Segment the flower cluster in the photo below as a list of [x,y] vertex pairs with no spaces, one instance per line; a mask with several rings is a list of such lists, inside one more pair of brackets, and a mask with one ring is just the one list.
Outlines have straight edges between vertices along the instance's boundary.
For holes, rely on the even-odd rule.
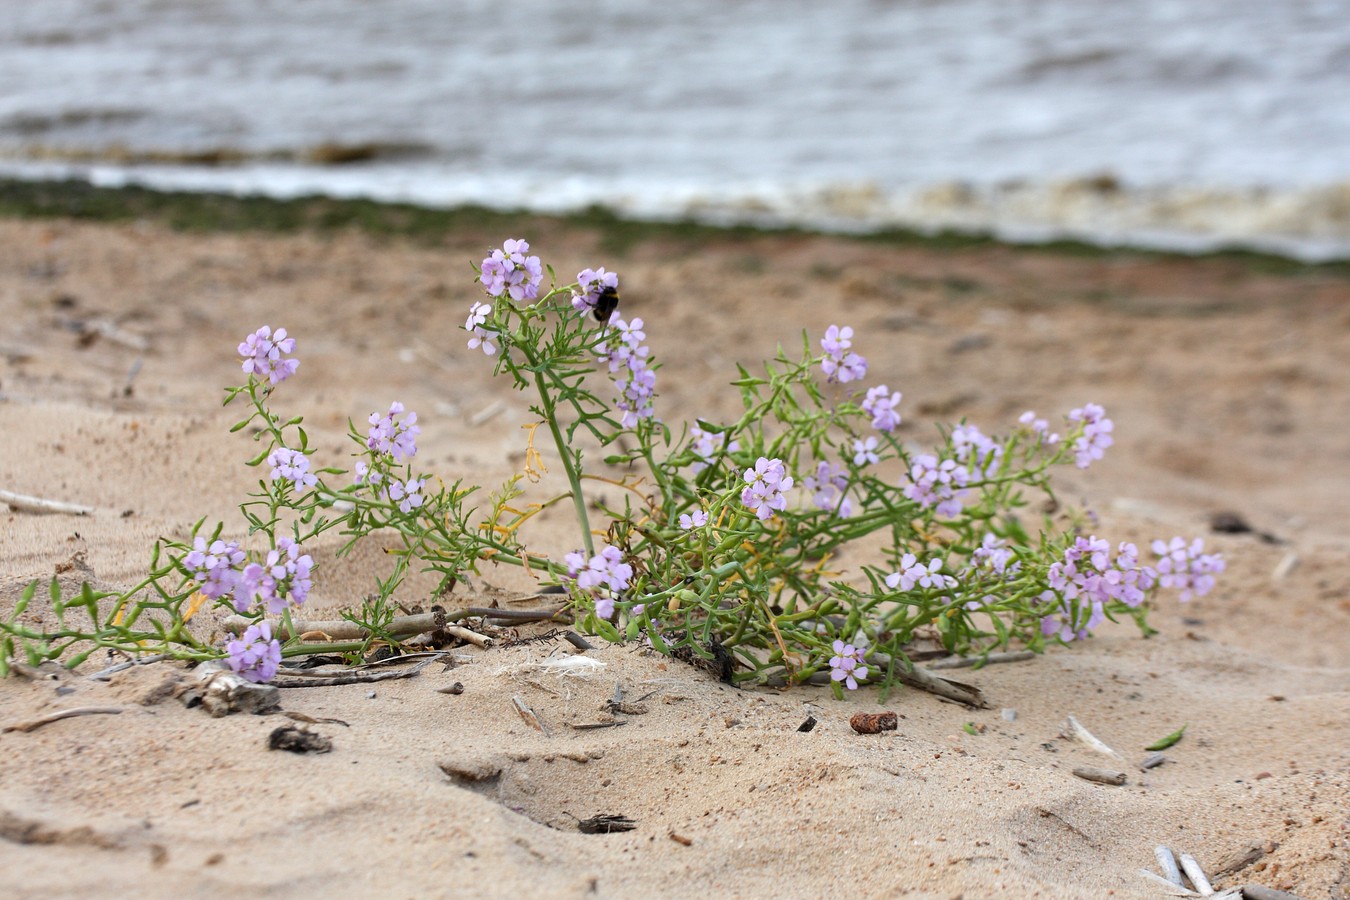
[[274,334],[269,326],[264,325],[238,345],[237,351],[243,357],[242,372],[261,380],[265,378],[273,386],[294,374],[298,370],[299,359],[283,358],[283,354],[294,353],[295,339],[288,337],[285,328],[279,329]]
[[492,356],[496,354],[499,348],[494,339],[498,338],[497,332],[489,330],[483,327],[487,322],[492,312],[492,305],[477,301],[472,304],[464,328],[471,334],[467,345],[469,349],[481,349],[485,355]]
[[817,462],[815,473],[803,479],[803,486],[813,494],[813,503],[820,509],[835,513],[846,518],[852,514],[852,505],[846,494],[849,481],[848,470],[842,466],[828,461]]
[[1055,446],[1061,439],[1059,434],[1051,432],[1046,419],[1037,417],[1034,411],[1028,410],[1019,417],[1019,422],[1038,438],[1039,442],[1047,446]]
[[255,602],[264,605],[271,614],[281,614],[292,604],[298,606],[304,603],[311,588],[313,561],[309,555],[303,554],[301,546],[290,538],[283,536],[277,539],[276,548],[269,551],[263,564],[251,563],[244,568],[235,595],[234,605],[239,612],[244,612]]
[[1156,568],[1161,586],[1181,590],[1180,600],[1188,601],[1194,596],[1203,596],[1211,590],[1215,583],[1215,574],[1225,570],[1225,562],[1219,554],[1205,554],[1202,539],[1196,539],[1188,545],[1185,540],[1175,536],[1169,543],[1158,539],[1152,543],[1152,549],[1160,558]]
[[277,447],[267,456],[267,464],[272,467],[270,477],[272,481],[289,480],[297,491],[317,484],[317,476],[310,471],[310,465],[308,457],[303,452],[283,447]]
[[192,577],[206,597],[213,600],[233,594],[240,580],[242,566],[246,556],[237,542],[213,541],[208,545],[206,537],[197,537],[194,541],[194,549],[184,556],[183,563],[192,573]]
[[881,385],[869,389],[861,405],[862,410],[870,417],[872,427],[883,432],[890,432],[899,426],[902,420],[896,409],[901,401],[903,395],[899,392],[890,393],[887,385]]
[[1114,427],[1112,420],[1106,418],[1104,408],[1100,405],[1089,403],[1083,407],[1072,410],[1068,417],[1070,421],[1083,423],[1082,435],[1074,442],[1075,460],[1076,466],[1081,469],[1087,468],[1092,461],[1101,459],[1106,448],[1114,443],[1111,433]]
[[865,680],[869,670],[864,659],[864,650],[841,640],[834,640],[832,647],[835,655],[828,660],[831,671],[831,680],[836,682],[843,681],[848,690],[857,690],[859,680]]
[[991,478],[996,475],[1003,453],[1003,446],[986,435],[976,426],[962,423],[953,429],[950,440],[956,459],[962,463],[969,472],[981,478]]
[[1156,582],[1156,573],[1152,568],[1138,566],[1137,550],[1133,544],[1121,543],[1113,560],[1110,543],[1092,536],[1079,538],[1063,553],[1063,558],[1050,566],[1046,580],[1050,588],[1039,596],[1039,601],[1052,607],[1041,619],[1041,632],[1066,642],[1085,637],[1105,619],[1105,605],[1114,599],[1132,608],[1139,605]]
[[599,310],[600,314],[605,312],[600,308],[603,297],[617,297],[618,285],[618,273],[608,272],[603,266],[595,270],[588,268],[581,271],[577,276],[577,289],[572,295],[572,307],[582,312]]
[[615,606],[615,596],[628,587],[633,574],[632,566],[624,562],[622,551],[605,543],[595,555],[587,559],[583,552],[577,551],[567,554],[564,558],[569,577],[573,579],[578,588],[595,596],[595,614],[603,620],[613,617]]
[[935,456],[928,454],[916,456],[909,472],[910,484],[904,489],[905,496],[918,503],[925,509],[936,506],[937,515],[946,518],[954,518],[960,515],[968,492],[965,488],[970,482],[970,473],[967,467],[950,459],[939,462]]
[[417,413],[409,412],[401,422],[396,418],[404,412],[404,405],[397,401],[392,403],[387,414],[371,413],[368,421],[371,426],[367,434],[367,447],[376,454],[389,455],[398,463],[412,458],[417,452],[415,441],[421,430],[417,423]]
[[919,561],[914,553],[906,553],[901,559],[899,570],[886,576],[885,583],[889,589],[908,593],[916,587],[927,589],[949,589],[957,586],[957,581],[953,576],[942,574],[944,562],[941,558],[935,557],[925,564]]
[[855,352],[851,352],[853,329],[847,326],[841,328],[836,325],[830,325],[820,343],[825,355],[821,362],[822,371],[826,374],[828,381],[848,382],[863,379],[867,370],[867,360]]
[[387,487],[380,492],[381,499],[397,504],[400,510],[406,514],[410,514],[413,510],[421,507],[425,500],[422,491],[426,479],[411,478],[405,481],[391,479]]
[[766,520],[772,516],[776,510],[782,511],[786,505],[784,492],[792,488],[795,480],[786,473],[785,464],[779,459],[770,459],[759,457],[754,467],[746,470],[743,477],[746,485],[741,494],[742,503],[761,520]]
[[1011,578],[1021,570],[1021,563],[1015,560],[1015,552],[993,533],[986,533],[981,544],[972,554],[974,568],[985,568],[1004,578]]
[[504,240],[502,248],[494,250],[481,262],[479,279],[489,295],[494,297],[509,296],[512,301],[535,300],[543,272],[539,257],[525,255],[529,250],[529,245],[525,240]]
[[280,642],[273,638],[270,623],[264,621],[248,627],[240,638],[228,642],[226,646],[226,663],[232,671],[251,682],[266,682],[271,680],[278,671],[282,658]]
[[690,447],[699,458],[692,465],[695,475],[707,468],[718,453],[734,453],[740,449],[740,443],[734,439],[728,440],[729,436],[727,432],[713,433],[695,425],[690,427]]
[[650,349],[642,343],[646,336],[643,330],[643,320],[638,317],[627,323],[615,314],[609,322],[611,329],[609,340],[599,359],[607,363],[610,374],[619,390],[616,406],[622,413],[620,421],[623,428],[633,429],[641,419],[653,417],[652,401],[655,393],[655,371],[651,368],[649,360]]

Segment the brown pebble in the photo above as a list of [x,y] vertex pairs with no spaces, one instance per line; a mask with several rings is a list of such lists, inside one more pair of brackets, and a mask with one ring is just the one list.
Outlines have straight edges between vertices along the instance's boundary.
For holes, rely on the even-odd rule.
[[855,732],[862,734],[875,734],[885,731],[895,731],[898,726],[897,714],[893,712],[883,712],[881,713],[859,713],[852,716],[850,720],[850,725]]

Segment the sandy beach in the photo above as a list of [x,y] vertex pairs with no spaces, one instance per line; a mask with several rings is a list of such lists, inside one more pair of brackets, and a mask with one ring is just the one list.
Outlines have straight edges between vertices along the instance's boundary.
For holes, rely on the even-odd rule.
[[[1153,615],[1154,638],[1118,625],[1077,646],[959,676],[983,689],[993,708],[973,711],[920,692],[860,690],[837,703],[826,688],[735,689],[692,667],[628,644],[586,653],[605,666],[586,678],[545,674],[530,665],[573,651],[558,640],[460,651],[409,679],[281,692],[284,710],[327,721],[306,726],[332,741],[332,752],[305,756],[266,749],[281,715],[212,717],[166,698],[185,667],[167,663],[126,670],[101,683],[83,676],[109,662],[98,655],[79,672],[0,682],[0,728],[79,706],[120,708],[0,736],[0,863],[7,897],[333,896],[1140,897],[1166,896],[1142,875],[1159,843],[1195,856],[1221,888],[1258,883],[1308,899],[1350,897],[1350,497],[1350,277],[1335,269],[1262,267],[1257,261],[871,242],[808,235],[656,234],[617,248],[586,226],[536,218],[511,235],[465,225],[435,240],[343,233],[178,233],[157,220],[118,224],[0,218],[0,489],[92,506],[91,516],[37,515],[0,508],[0,618],[34,579],[126,589],[144,573],[156,537],[184,538],[202,516],[241,528],[237,505],[257,479],[242,463],[256,452],[219,400],[239,375],[234,346],[262,323],[289,330],[303,364],[277,405],[303,416],[315,447],[340,466],[350,453],[345,427],[397,399],[420,414],[422,462],[433,473],[493,487],[522,468],[529,403],[465,346],[464,317],[476,294],[470,263],[507,237],[523,237],[562,274],[601,264],[622,274],[625,311],[642,317],[661,370],[656,413],[671,422],[736,411],[735,363],[751,366],[833,323],[853,325],[873,378],[903,392],[904,440],[931,444],[936,421],[968,420],[1001,433],[1027,408],[1056,417],[1086,402],[1103,403],[1116,423],[1116,444],[1099,465],[1059,476],[1060,498],[1093,510],[1099,534],[1113,541],[1200,536],[1229,563],[1214,592],[1183,605],[1167,594]],[[375,547],[338,560],[339,537],[313,548],[319,565],[307,614],[323,616],[360,601],[385,563]],[[453,598],[528,595],[527,575],[488,568]],[[550,555],[572,550],[574,524],[557,508],[535,522],[531,542]],[[618,727],[574,729],[602,719],[617,682],[641,707]],[[901,716],[895,733],[855,735],[849,716],[888,709]],[[1061,734],[1070,714],[1122,755],[1113,760]],[[1141,770],[1145,746],[1185,724],[1188,730],[1160,767]],[[580,834],[578,820],[621,814],[637,824],[626,833]],[[1073,777],[1075,766],[1117,766],[1128,778],[1118,787]],[[1251,532],[1212,533],[1214,514],[1234,513]],[[1222,876],[1225,860],[1254,846],[1260,856]],[[412,579],[401,595],[425,603],[429,579]],[[518,696],[546,729],[531,728],[512,705]],[[218,636],[219,622],[203,615],[193,625]],[[46,622],[36,602],[25,621]]]

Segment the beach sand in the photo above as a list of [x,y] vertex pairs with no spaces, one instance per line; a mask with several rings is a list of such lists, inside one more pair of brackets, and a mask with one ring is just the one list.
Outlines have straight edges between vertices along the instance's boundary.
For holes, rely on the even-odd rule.
[[[606,667],[589,678],[531,674],[525,665],[569,650],[557,642],[457,652],[458,666],[399,681],[282,691],[285,710],[344,722],[308,726],[333,741],[332,753],[299,756],[265,748],[282,716],[210,716],[154,696],[185,671],[176,664],[147,665],[96,683],[76,674],[0,683],[0,727],[76,706],[124,708],[0,735],[0,863],[6,896],[669,896],[1162,897],[1140,874],[1159,843],[1194,855],[1208,870],[1253,844],[1265,855],[1216,885],[1265,884],[1309,898],[1350,897],[1350,436],[1350,279],[1317,269],[1268,274],[1244,262],[1111,254],[1071,255],[994,245],[956,249],[797,236],[653,238],[612,253],[585,227],[541,220],[527,235],[458,231],[433,246],[368,235],[181,234],[154,223],[118,225],[0,220],[0,488],[96,507],[86,518],[0,511],[0,615],[9,616],[23,586],[35,579],[127,589],[144,573],[155,537],[183,538],[203,515],[242,536],[237,504],[255,481],[248,436],[226,434],[237,410],[221,407],[222,389],[240,377],[233,346],[262,323],[297,337],[300,374],[275,395],[280,411],[301,414],[321,457],[346,465],[346,424],[399,399],[421,416],[420,468],[491,487],[521,469],[530,412],[459,330],[475,294],[469,262],[506,237],[524,236],[561,274],[600,264],[622,272],[625,313],[642,317],[659,362],[660,417],[726,419],[738,408],[734,372],[835,323],[853,325],[875,382],[903,391],[904,439],[920,446],[935,439],[934,421],[967,418],[988,432],[1003,432],[1028,408],[1053,419],[1086,402],[1102,403],[1116,423],[1116,445],[1091,470],[1061,472],[1060,498],[1095,511],[1098,534],[1113,541],[1200,535],[1229,562],[1216,590],[1185,605],[1164,594],[1150,640],[1124,625],[1041,657],[957,676],[983,688],[994,708],[973,711],[915,691],[860,690],[837,703],[826,689],[736,690],[680,662],[619,645],[587,653]],[[388,565],[377,548],[337,559],[338,536],[313,548],[320,565],[307,614],[319,616],[358,602]],[[531,544],[551,556],[573,549],[575,526],[559,506],[532,524]],[[529,592],[526,576],[491,567],[452,598],[468,604],[478,591]],[[646,708],[618,728],[573,730],[600,719],[617,682]],[[1120,763],[1060,735],[1069,714],[1122,754]],[[885,708],[902,717],[891,734],[855,735],[848,717]],[[578,818],[625,815],[637,825],[628,833],[579,834]],[[1144,746],[1186,724],[1163,766],[1143,772]],[[1118,766],[1129,778],[1118,788],[1073,777],[1077,765]],[[1210,534],[1216,512],[1236,512],[1258,533]],[[429,581],[415,578],[399,597],[425,603]],[[513,696],[535,709],[547,734],[521,720]],[[28,621],[51,622],[35,602]]]

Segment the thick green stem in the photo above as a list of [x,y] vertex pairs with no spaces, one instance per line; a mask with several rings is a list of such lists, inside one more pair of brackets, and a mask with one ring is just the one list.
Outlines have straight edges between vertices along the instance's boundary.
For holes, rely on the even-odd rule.
[[558,423],[555,405],[546,385],[542,374],[536,366],[534,373],[546,421],[551,433],[569,481],[574,506],[582,534],[583,543],[588,557],[594,555],[594,548],[585,499],[581,486],[581,474],[574,464],[575,458],[566,443]]

